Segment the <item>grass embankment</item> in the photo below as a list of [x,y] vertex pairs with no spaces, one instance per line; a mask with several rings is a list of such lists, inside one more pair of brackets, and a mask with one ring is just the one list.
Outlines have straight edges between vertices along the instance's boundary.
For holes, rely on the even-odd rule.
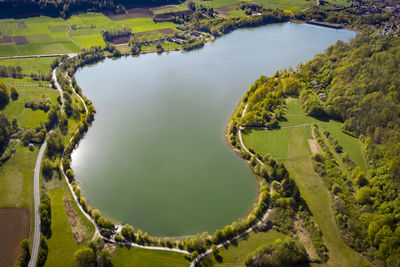
[[247,255],[255,251],[259,246],[273,243],[277,239],[284,239],[285,235],[281,233],[274,230],[271,230],[267,232],[252,232],[248,235],[241,239],[236,243],[226,247],[220,249],[219,257],[215,257],[211,254],[205,258],[201,261],[199,266],[245,266],[245,259]]
[[164,267],[168,267],[172,266],[176,267],[185,266],[189,266],[189,262],[183,254],[179,253],[164,251],[150,250],[138,248],[130,247],[132,248],[122,247],[118,247],[114,253],[112,260],[113,266],[120,266],[118,267],[130,266],[153,267],[153,266]]
[[[280,156],[282,160],[295,180],[302,194],[323,234],[323,239],[329,251],[329,259],[327,263],[328,266],[341,266],[347,264],[351,266],[359,265],[363,261],[363,257],[358,253],[349,247],[340,237],[340,233],[336,224],[332,204],[332,196],[319,175],[314,171],[311,159],[311,152],[308,141],[310,137],[310,126],[305,124],[309,124],[315,122],[328,129],[344,148],[345,151],[351,152],[347,149],[352,149],[356,150],[350,156],[356,163],[357,155],[361,156],[358,160],[363,160],[361,152],[360,142],[355,138],[340,132],[340,123],[333,121],[325,122],[306,117],[297,99],[287,99],[287,117],[288,121],[281,124],[283,128],[279,130],[267,131],[269,130],[253,130],[248,134],[244,134],[244,141],[247,146],[252,146],[255,150],[264,155],[269,153],[273,156]],[[274,142],[267,140],[270,138],[275,138]],[[286,154],[285,158],[281,157]]]

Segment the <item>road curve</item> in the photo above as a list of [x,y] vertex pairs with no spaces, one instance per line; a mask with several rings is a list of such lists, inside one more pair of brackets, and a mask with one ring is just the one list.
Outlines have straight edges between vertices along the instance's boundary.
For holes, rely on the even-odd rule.
[[34,188],[34,238],[33,240],[31,257],[29,264],[29,267],[35,267],[39,248],[40,238],[40,218],[39,214],[40,194],[40,187],[39,183],[41,162],[47,145],[47,138],[42,145],[39,151],[37,159],[35,164],[34,175],[34,185],[33,190]]

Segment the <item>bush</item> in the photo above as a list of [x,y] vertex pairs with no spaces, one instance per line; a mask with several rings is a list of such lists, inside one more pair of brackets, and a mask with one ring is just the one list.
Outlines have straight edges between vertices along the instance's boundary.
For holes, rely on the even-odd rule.
[[247,256],[245,262],[246,266],[250,267],[255,266],[266,266],[264,267],[273,266],[294,266],[304,264],[308,262],[308,257],[306,252],[303,246],[298,242],[288,238],[284,241],[277,239],[273,244],[260,246],[256,251],[252,253]]
[[37,266],[44,266],[47,258],[48,252],[48,245],[46,239],[47,238],[41,237],[40,242],[40,243],[37,260]]
[[15,87],[12,86],[10,89],[10,95],[12,100],[14,101],[18,100],[19,95]]
[[129,241],[134,241],[135,237],[134,229],[131,225],[127,224],[121,229],[121,233],[124,238]]
[[29,245],[29,240],[27,239],[23,239],[20,244],[21,250],[22,250],[21,255],[18,262],[19,266],[23,267],[27,267],[29,263],[31,255],[30,256]]

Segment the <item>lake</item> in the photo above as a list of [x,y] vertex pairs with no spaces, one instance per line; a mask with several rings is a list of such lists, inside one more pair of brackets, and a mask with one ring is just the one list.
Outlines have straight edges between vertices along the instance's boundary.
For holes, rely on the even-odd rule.
[[295,68],[301,62],[305,62],[338,40],[348,41],[355,36],[354,32],[320,27],[304,24],[283,23],[251,29],[238,30],[207,45],[202,49],[190,52],[171,52],[160,55],[150,54],[113,60],[108,59],[93,66],[85,67],[77,72],[76,78],[85,95],[92,100],[97,111],[93,125],[72,155],[72,168],[89,204],[116,222],[128,223],[153,235],[166,236],[180,236],[208,231],[212,233],[239,218],[247,215],[257,197],[257,183],[248,165],[229,148],[224,137],[225,127],[235,107],[250,85],[261,75],[271,75],[277,70],[291,66]]

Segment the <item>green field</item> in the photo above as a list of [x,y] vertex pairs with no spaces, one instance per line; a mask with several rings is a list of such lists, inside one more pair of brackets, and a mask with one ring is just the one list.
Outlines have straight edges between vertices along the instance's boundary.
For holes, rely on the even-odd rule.
[[346,264],[352,266],[356,266],[363,262],[362,256],[352,249],[340,238],[340,234],[336,224],[332,204],[332,198],[330,193],[323,181],[314,171],[311,159],[311,155],[309,147],[307,133],[305,127],[294,127],[289,129],[288,158],[285,162],[286,166],[298,185],[301,193],[308,205],[313,215],[323,234],[323,239],[328,249],[329,259],[328,266],[342,266]]
[[52,225],[51,227],[52,231],[52,236],[48,241],[49,251],[45,266],[74,266],[74,254],[77,249],[83,245],[78,245],[74,239],[70,224],[69,224],[67,215],[65,211],[63,202],[64,194],[64,188],[56,188],[49,191],[48,193],[51,199]]
[[16,87],[19,94],[18,100],[14,101],[10,100],[10,103],[5,107],[4,114],[11,120],[15,118],[17,119],[19,127],[30,128],[34,128],[40,125],[41,122],[46,122],[48,114],[39,109],[35,111],[29,108],[25,108],[24,105],[26,101],[32,101],[39,102],[44,96],[48,98],[52,104],[57,104],[57,98],[59,95],[58,91],[45,87],[20,87]]
[[[4,19],[0,20],[0,31],[2,36],[22,36],[26,38],[29,43],[17,44],[13,41],[9,43],[0,43],[0,56],[30,55],[51,54],[65,54],[79,52],[82,48],[88,48],[92,46],[103,46],[105,43],[101,35],[101,30],[107,30],[121,28],[125,25],[132,28],[133,33],[145,32],[169,28],[174,30],[177,25],[170,22],[165,22],[155,23],[152,18],[134,18],[118,20],[112,20],[101,13],[88,12],[72,16],[67,20],[60,18],[53,18],[44,16],[21,19]],[[70,35],[71,41],[68,37],[68,33],[69,27],[68,23],[76,28],[71,30]],[[28,71],[29,67],[29,59],[22,67]],[[40,71],[45,67],[45,63],[38,67]],[[22,22],[26,25],[20,28],[17,25]],[[178,6],[179,11],[187,7],[182,6]],[[81,46],[75,45],[72,39]]]
[[277,239],[284,239],[285,235],[281,233],[274,230],[271,230],[267,232],[260,232],[256,233],[252,232],[247,236],[240,240],[235,245],[231,245],[225,248],[221,248],[219,253],[220,257],[218,262],[215,257],[211,255],[207,257],[202,260],[200,266],[245,266],[244,262],[247,255],[253,252],[260,246],[265,244],[269,244],[273,242]]
[[77,29],[70,32],[71,38],[83,47],[87,48],[94,45],[105,45],[104,41],[101,36],[101,30],[120,29],[125,25],[131,27],[133,33],[145,32],[169,28],[175,29],[177,25],[170,22],[165,22],[155,23],[152,18],[136,18],[117,20],[113,20],[100,13],[90,12],[72,16],[67,20],[71,25],[75,25]]
[[269,8],[273,8],[273,9],[277,8],[285,10],[296,11],[302,10],[312,6],[316,6],[316,1],[298,0],[255,0],[255,2]]
[[37,154],[38,154],[38,148],[35,148],[33,152],[21,144],[18,145],[16,153],[0,168],[0,208],[9,207],[30,207],[33,200],[32,196],[33,182],[33,172]]
[[261,154],[265,156],[269,154],[279,161],[285,160],[287,158],[288,138],[288,129],[284,129],[274,130],[269,131],[263,130],[246,130],[246,133],[242,132],[243,141],[247,147],[251,147],[257,150]]
[[188,7],[186,3],[179,5],[175,5],[171,7],[155,10],[153,10],[153,14],[160,14],[172,12],[175,12],[188,10]]
[[172,266],[176,267],[185,266],[189,266],[189,261],[186,259],[184,254],[172,252],[152,250],[137,248],[118,247],[114,253],[112,260],[113,266],[123,267],[126,266],[155,267],[153,266],[162,267],[168,267]]
[[[28,43],[24,44],[6,43],[0,44],[0,56],[19,55],[32,55],[61,53],[71,53],[80,51],[80,48],[71,42],[67,37],[68,25],[66,21],[60,18],[54,18],[43,16],[36,17],[21,19],[6,19],[0,20],[0,29],[2,35],[11,36],[23,36],[27,39]],[[17,25],[17,24],[23,22],[25,26],[20,28]]]
[[[311,136],[311,129],[309,123],[316,122],[322,126],[326,127],[332,133],[340,137],[339,142],[344,148],[345,152],[348,147],[358,150],[361,156],[361,149],[357,139],[340,132],[340,123],[333,121],[325,122],[317,121],[312,118],[306,117],[297,99],[287,99],[287,122],[281,123],[287,127],[279,130],[270,131],[266,130],[254,131],[244,137],[245,146],[252,146],[258,153],[280,156],[292,176],[295,180],[302,194],[323,234],[323,239],[329,251],[329,257],[328,266],[341,266],[348,264],[354,267],[363,261],[362,256],[352,249],[340,238],[340,234],[336,224],[332,204],[332,198],[330,192],[318,174],[314,172],[308,140]],[[353,140],[346,143],[341,143],[348,140]],[[276,143],[281,142],[281,147]],[[286,158],[282,157],[286,152]],[[265,141],[269,138],[273,140]],[[286,136],[287,140],[283,140]]]
[[250,1],[232,0],[211,0],[205,1],[199,0],[195,0],[195,2],[203,5],[206,6],[214,8],[219,8],[231,5],[239,4],[242,2],[248,2]]
[[38,58],[33,58],[5,59],[1,59],[0,61],[0,65],[7,66],[14,66],[14,67],[18,66],[22,67],[22,73],[27,74],[29,74],[28,75],[32,73],[37,74],[41,73],[42,74],[49,74],[51,71],[51,67],[50,69],[51,64],[55,59],[55,57],[42,57]]
[[297,98],[288,98],[286,102],[287,106],[286,114],[287,120],[280,123],[282,128],[290,126],[294,126],[304,124],[308,124],[317,123],[321,127],[326,128],[331,134],[334,138],[338,140],[339,144],[343,147],[344,151],[348,152],[349,156],[358,166],[364,170],[366,170],[366,164],[362,153],[361,142],[356,138],[344,133],[341,129],[342,123],[334,120],[324,121],[318,120],[314,118],[307,116],[302,108],[301,104]]

